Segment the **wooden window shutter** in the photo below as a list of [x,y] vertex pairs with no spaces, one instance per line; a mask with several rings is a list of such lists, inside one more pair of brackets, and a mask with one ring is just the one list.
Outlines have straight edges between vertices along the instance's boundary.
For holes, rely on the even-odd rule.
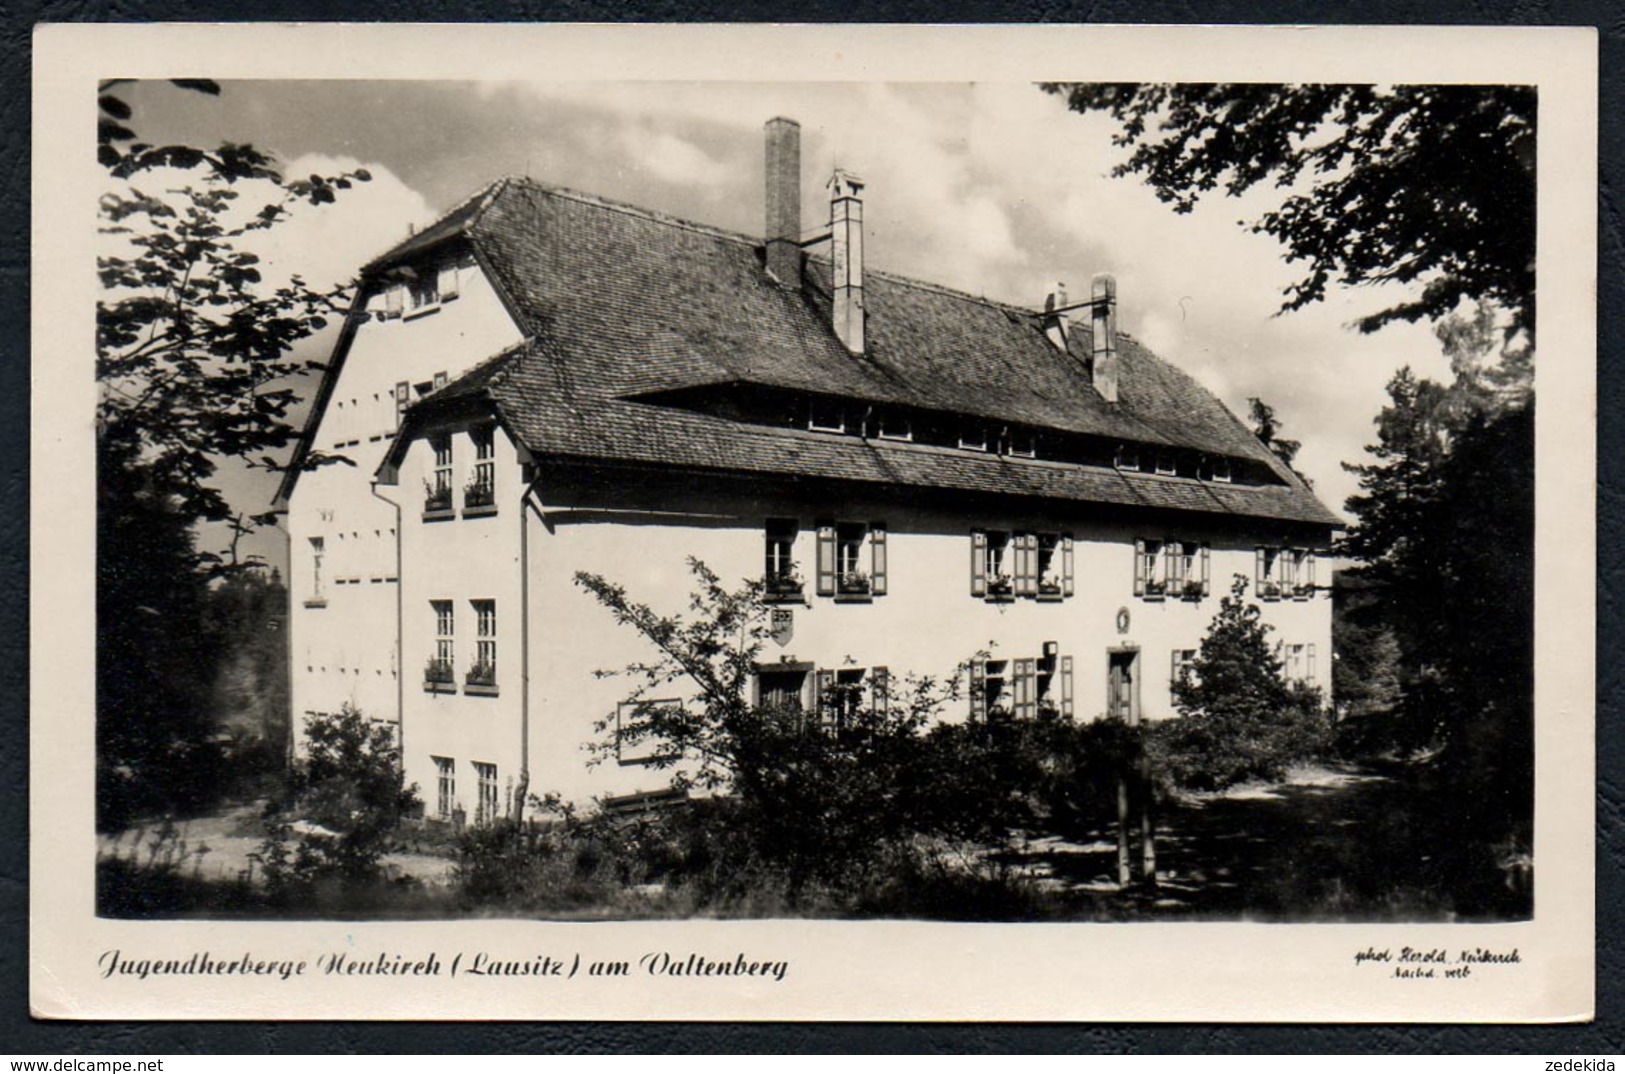
[[1033,658],[1014,660],[1015,681],[1014,700],[1014,714],[1017,719],[1033,719],[1036,715],[1036,663]]
[[1136,539],[1134,547],[1133,595],[1137,597],[1145,596],[1146,584],[1147,580],[1145,575],[1146,547],[1144,539]]
[[382,318],[386,320],[400,318],[403,312],[404,290],[400,285],[390,285],[383,293],[384,303]]
[[1201,591],[1203,596],[1209,596],[1211,591],[1210,570],[1210,546],[1204,542],[1201,546],[1200,551]]
[[1183,552],[1183,543],[1169,539],[1164,539],[1163,546],[1163,557],[1164,561],[1162,579],[1165,584],[1170,584],[1175,576],[1176,566],[1179,558]]
[[972,530],[971,537],[970,591],[973,597],[985,597],[987,584],[986,573],[987,535],[984,530]]
[[455,300],[459,297],[458,280],[458,267],[454,261],[441,267],[439,271],[438,290],[439,298],[442,302]]
[[1037,594],[1037,535],[1029,533],[1015,535],[1016,557],[1015,592],[1019,595],[1032,596]]
[[971,662],[969,675],[970,715],[972,719],[983,719],[987,718],[986,699],[986,679],[985,662],[978,658]]
[[1180,677],[1179,673],[1180,667],[1180,650],[1174,648],[1170,653],[1170,684],[1177,687]]
[[1306,667],[1305,682],[1310,685],[1314,685],[1316,681],[1316,647],[1314,643],[1308,643],[1305,648],[1306,658]]
[[886,595],[887,589],[887,531],[884,523],[870,523],[869,534],[871,549],[871,591],[874,596]]
[[1062,717],[1071,719],[1074,715],[1074,707],[1073,656],[1067,655],[1060,658],[1060,709]]
[[1266,581],[1266,549],[1258,546],[1255,550],[1255,593],[1261,595],[1263,587]]
[[1075,593],[1073,535],[1064,533],[1060,538],[1062,562],[1062,588],[1063,596],[1071,596]]
[[813,689],[808,724],[813,727],[835,729],[836,722],[833,713],[826,711],[826,705],[835,704],[835,671],[828,669],[818,669],[811,677],[813,681]]
[[1306,553],[1304,583],[1312,587],[1316,584],[1316,555],[1312,549]]
[[869,674],[870,684],[870,700],[872,710],[878,715],[883,715],[888,711],[889,703],[889,669],[885,666],[876,666],[871,669]]
[[817,528],[816,571],[816,591],[818,595],[825,596],[833,595],[835,591],[836,555],[836,531],[833,524],[821,523]]

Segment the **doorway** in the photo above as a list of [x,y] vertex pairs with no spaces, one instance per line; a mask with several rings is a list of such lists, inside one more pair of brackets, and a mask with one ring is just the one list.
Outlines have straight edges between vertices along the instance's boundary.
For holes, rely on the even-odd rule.
[[1139,667],[1139,651],[1135,649],[1114,649],[1108,651],[1108,684],[1107,715],[1134,726],[1138,723],[1140,714]]

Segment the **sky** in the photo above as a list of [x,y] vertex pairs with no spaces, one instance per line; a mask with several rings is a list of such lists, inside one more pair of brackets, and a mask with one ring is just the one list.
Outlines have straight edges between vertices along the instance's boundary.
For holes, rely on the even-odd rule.
[[[207,146],[244,141],[275,155],[290,176],[366,167],[374,177],[329,206],[305,207],[257,248],[269,264],[318,284],[349,280],[363,263],[496,178],[514,173],[758,237],[763,232],[762,124],[778,114],[802,124],[803,228],[810,234],[828,221],[824,183],[836,165],[863,177],[866,265],[1037,309],[1058,280],[1078,299],[1096,272],[1117,276],[1119,327],[1194,376],[1243,418],[1254,395],[1274,406],[1283,436],[1304,442],[1296,464],[1336,512],[1356,487],[1340,463],[1360,460],[1392,374],[1406,364],[1425,376],[1446,377],[1449,370],[1429,325],[1394,325],[1365,336],[1348,327],[1356,318],[1394,304],[1404,289],[1333,288],[1325,302],[1277,316],[1285,288],[1299,277],[1277,242],[1248,228],[1283,196],[1270,186],[1237,198],[1210,196],[1191,214],[1177,215],[1137,178],[1110,176],[1127,151],[1113,145],[1110,119],[1070,113],[1062,100],[1025,83],[920,83],[401,82],[311,81],[225,82],[218,97],[145,82],[124,93],[142,140]],[[228,493],[249,513],[265,510],[275,478],[227,472]],[[276,534],[261,534],[249,544],[275,564],[284,558]],[[324,358],[334,342],[332,329],[302,345],[303,355]]]

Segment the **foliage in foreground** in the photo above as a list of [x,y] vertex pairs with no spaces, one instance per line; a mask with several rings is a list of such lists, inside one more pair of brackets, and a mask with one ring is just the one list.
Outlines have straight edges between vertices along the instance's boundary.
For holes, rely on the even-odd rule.
[[274,899],[296,897],[319,885],[362,886],[380,880],[382,858],[392,847],[401,819],[420,806],[415,787],[405,787],[391,726],[369,720],[348,704],[339,715],[313,717],[304,725],[305,754],[290,776],[287,801],[271,806],[267,818],[271,833],[258,854],[267,888]]

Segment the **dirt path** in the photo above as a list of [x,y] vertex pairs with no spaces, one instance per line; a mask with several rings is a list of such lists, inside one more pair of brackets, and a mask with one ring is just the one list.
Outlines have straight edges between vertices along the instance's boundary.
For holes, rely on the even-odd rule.
[[[256,822],[264,806],[260,801],[226,807],[211,815],[172,822],[172,834],[166,834],[162,824],[143,825],[115,835],[98,834],[98,857],[118,856],[146,862],[156,849],[161,861],[167,857],[181,860],[183,874],[207,881],[234,881],[247,876],[258,876],[258,865],[252,858],[265,839]],[[384,857],[386,869],[433,884],[444,884],[450,879],[453,863],[448,857],[421,853],[395,853]]]

